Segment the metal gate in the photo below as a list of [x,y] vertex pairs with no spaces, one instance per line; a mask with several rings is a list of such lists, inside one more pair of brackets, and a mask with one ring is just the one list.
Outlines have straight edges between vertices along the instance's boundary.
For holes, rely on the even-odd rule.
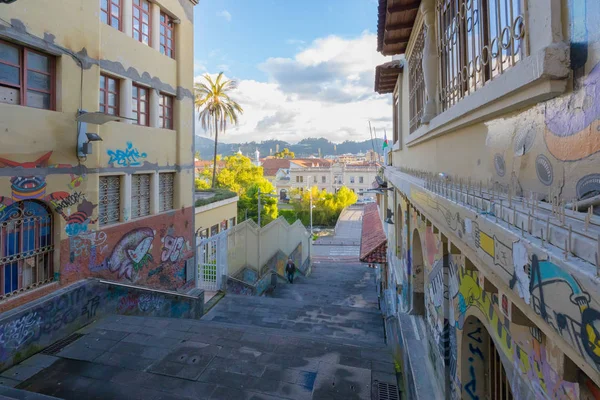
[[223,276],[227,274],[227,247],[228,229],[218,234],[204,239],[197,238],[198,281],[198,287],[208,291],[216,291],[221,289]]

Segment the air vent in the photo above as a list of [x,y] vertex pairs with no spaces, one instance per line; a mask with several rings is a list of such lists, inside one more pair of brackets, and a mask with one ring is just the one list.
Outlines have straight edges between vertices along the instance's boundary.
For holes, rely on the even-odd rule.
[[41,352],[42,354],[51,355],[55,355],[68,345],[74,342],[83,336],[83,334],[73,333],[73,334],[52,344],[52,345],[48,347]]
[[400,400],[398,389],[396,385],[385,383],[380,382],[376,382],[377,388],[376,396],[376,400]]

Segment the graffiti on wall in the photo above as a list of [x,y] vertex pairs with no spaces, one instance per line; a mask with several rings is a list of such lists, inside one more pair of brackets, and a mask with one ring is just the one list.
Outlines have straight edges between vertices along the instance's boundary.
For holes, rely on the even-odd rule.
[[179,259],[182,254],[183,246],[184,248],[185,241],[183,237],[178,237],[176,238],[170,235],[168,235],[161,239],[163,246],[163,250],[161,254],[161,259],[163,263],[168,261],[175,262]]
[[115,165],[115,164],[121,167],[138,166],[142,165],[143,159],[147,158],[147,154],[144,152],[140,152],[131,142],[127,142],[125,149],[107,150],[107,154],[109,158],[108,164]]
[[152,246],[152,242],[154,239],[154,231],[150,228],[145,227],[132,230],[123,236],[116,245],[110,255],[105,261],[109,270],[117,273],[119,278],[125,277],[130,280],[134,281],[134,275],[153,260],[151,252]]

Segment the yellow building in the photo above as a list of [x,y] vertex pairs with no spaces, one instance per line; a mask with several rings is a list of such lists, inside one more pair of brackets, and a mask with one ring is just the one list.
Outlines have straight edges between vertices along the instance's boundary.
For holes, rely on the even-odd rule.
[[[596,0],[514,0],[505,2],[446,0],[379,0],[378,51],[396,58],[376,69],[375,90],[393,96],[393,139],[381,183],[380,210],[387,234],[389,252],[382,280],[389,310],[397,310],[396,318],[409,324],[396,326],[398,333],[410,325],[411,332],[395,341],[404,343],[404,375],[416,379],[416,398],[485,399],[561,399],[598,398],[600,381],[600,213],[600,106],[600,3]],[[425,344],[414,342],[411,321]],[[428,376],[422,360],[430,360],[432,376]]]
[[[195,207],[195,224],[197,237],[206,238],[216,235],[230,228],[234,227],[237,223],[238,212],[237,203],[240,197],[232,193],[231,197],[223,199],[215,198],[214,194],[211,196],[203,196],[197,191],[196,196],[197,200],[202,199],[203,203]],[[209,191],[206,191],[201,194],[209,194]]]
[[187,261],[193,259],[193,65],[193,8],[198,0],[114,0],[81,2],[76,0],[22,0],[0,6],[0,281],[0,312],[28,302],[72,282],[89,277],[97,277],[145,286],[182,291],[195,285],[186,272]]

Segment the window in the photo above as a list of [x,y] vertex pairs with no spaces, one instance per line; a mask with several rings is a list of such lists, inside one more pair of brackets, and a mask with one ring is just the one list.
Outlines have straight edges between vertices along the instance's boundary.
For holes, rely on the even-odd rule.
[[51,211],[44,205],[32,200],[28,200],[20,202],[14,202],[0,213],[0,300],[5,298],[17,291],[33,288],[52,281],[54,275],[53,262],[53,232]]
[[425,88],[422,64],[423,55],[426,30],[424,24],[420,30],[414,44],[408,64],[409,70],[409,109],[410,127],[409,132],[411,133],[418,129],[421,125],[421,119],[423,115],[425,103]]
[[55,87],[54,57],[37,52],[25,47],[15,45],[0,40],[0,102],[27,106],[37,108],[54,110]]
[[229,219],[229,225],[230,227],[234,227],[236,224],[236,217],[233,217]]
[[151,25],[150,22],[150,3],[146,0],[133,0],[133,37],[137,40],[150,46]]
[[173,209],[174,188],[174,181],[175,173],[159,173],[159,212],[167,211]]
[[364,179],[363,176],[360,176],[359,178],[359,182],[360,184],[364,183]]
[[208,228],[205,229],[200,231],[199,233],[199,237],[202,238],[208,238],[209,234],[209,232]]
[[159,96],[159,127],[167,129],[173,129],[173,105],[174,97],[166,94],[161,93]]
[[316,174],[313,178],[313,183],[317,183],[317,177]]
[[120,221],[120,203],[121,181],[120,176],[100,176],[99,181],[99,200],[98,221],[100,226],[118,222]]
[[326,183],[326,176],[322,176],[322,183]]
[[213,236],[218,234],[219,232],[219,226],[220,225],[216,224],[212,226],[210,230],[210,235]]
[[353,184],[355,183],[355,178],[354,176],[350,176],[350,183]]
[[137,218],[149,215],[150,213],[150,182],[151,176],[148,174],[136,174],[132,176],[131,194],[132,192],[131,205],[131,218]]
[[520,0],[490,0],[478,2],[459,0],[438,0],[438,44],[441,68],[440,95],[442,112],[447,109],[469,94],[482,87],[489,81],[514,65],[525,56],[525,35],[526,27]]
[[101,21],[121,31],[121,0],[101,0]]
[[220,230],[223,231],[227,230],[228,228],[228,220],[226,219],[221,222]]
[[296,176],[296,182],[299,183],[303,183],[303,176]]
[[174,23],[172,18],[163,12],[161,12],[160,17],[160,52],[174,59]]
[[99,108],[100,112],[111,115],[119,115],[119,82],[117,79],[104,75],[100,75],[100,87]]
[[138,125],[149,126],[149,91],[147,88],[134,84],[133,83],[132,92],[132,109]]

